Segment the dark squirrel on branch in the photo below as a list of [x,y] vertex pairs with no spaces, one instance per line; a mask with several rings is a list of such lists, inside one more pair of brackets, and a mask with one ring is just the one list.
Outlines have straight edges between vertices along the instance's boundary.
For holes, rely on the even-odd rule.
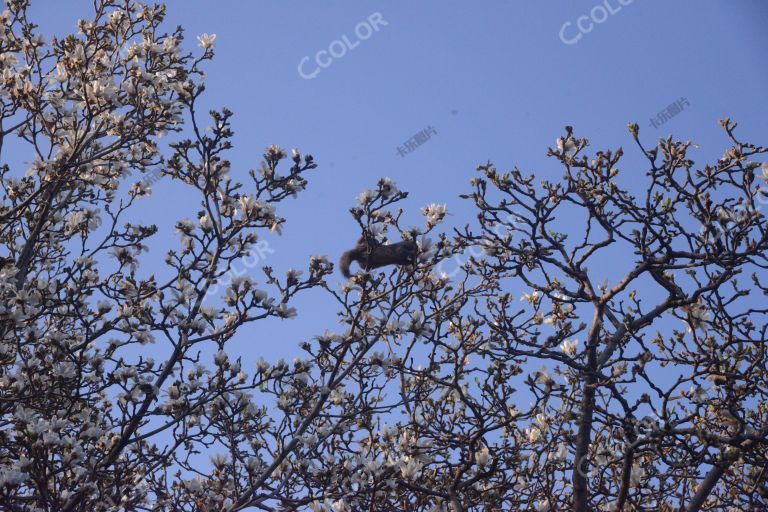
[[411,265],[416,262],[417,246],[414,241],[405,240],[394,244],[385,245],[373,239],[362,236],[354,248],[342,254],[339,265],[342,273],[346,278],[351,278],[350,267],[351,262],[356,261],[362,269],[369,270],[392,264],[399,265]]

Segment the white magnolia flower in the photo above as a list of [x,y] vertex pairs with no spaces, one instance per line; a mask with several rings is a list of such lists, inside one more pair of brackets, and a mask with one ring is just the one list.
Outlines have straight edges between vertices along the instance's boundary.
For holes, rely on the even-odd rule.
[[536,427],[532,427],[526,430],[526,436],[527,440],[531,443],[535,443],[539,440],[541,435],[541,431]]
[[444,218],[447,212],[445,204],[438,204],[432,203],[426,207],[421,209],[422,214],[426,217],[428,227],[434,226],[440,223]]
[[118,89],[111,81],[100,80],[96,80],[89,83],[86,87],[86,93],[90,98],[97,99],[102,99],[108,102],[116,101]]
[[269,363],[262,357],[259,357],[259,358],[256,363],[256,368],[259,373],[262,373],[268,370],[270,367]]
[[334,501],[331,505],[331,510],[334,512],[347,512],[350,510],[348,506],[344,500],[340,499],[341,500]]
[[557,147],[560,152],[575,152],[576,148],[576,144],[574,138],[569,136],[568,138],[564,139],[562,137],[557,139],[556,143]]
[[366,205],[372,200],[373,196],[373,191],[371,190],[365,190],[359,194],[357,200],[359,204],[364,206]]
[[402,476],[407,480],[412,480],[416,478],[420,473],[422,468],[422,464],[416,460],[409,458],[407,462],[401,463],[400,470]]
[[689,325],[688,332],[691,332],[696,329],[704,329],[706,323],[710,321],[711,317],[710,313],[706,309],[704,305],[699,303],[695,303],[681,308],[687,315],[687,320]]
[[275,309],[275,313],[282,318],[294,318],[297,314],[296,309],[292,307],[288,307],[285,303],[280,303]]
[[62,83],[66,81],[69,77],[68,73],[65,66],[63,62],[56,63],[56,75],[54,78],[57,82]]
[[364,467],[365,471],[372,475],[378,475],[379,471],[383,464],[380,460],[372,459],[365,462]]
[[98,228],[101,223],[101,219],[97,210],[82,209],[80,210],[74,211],[67,215],[65,222],[65,229],[68,234],[74,233],[75,231],[82,230],[87,233]]
[[176,223],[177,231],[182,233],[187,234],[191,233],[194,229],[194,223],[190,219],[186,218]]
[[559,461],[565,461],[568,453],[567,447],[563,442],[557,445],[557,449],[552,455],[552,459]]
[[386,177],[379,180],[379,189],[384,199],[388,199],[389,198],[398,192],[398,188],[390,178]]
[[13,414],[16,420],[17,421],[24,424],[27,424],[35,422],[37,418],[33,411],[24,407],[20,405],[15,410]]
[[331,391],[329,399],[332,404],[337,405],[341,405],[345,403],[346,397],[344,393],[336,389]]
[[201,476],[196,476],[195,478],[184,482],[186,488],[193,493],[197,493],[202,492],[203,488],[203,482]]
[[492,459],[490,455],[488,447],[485,446],[479,450],[475,454],[475,459],[478,465],[482,468],[486,467],[490,464]]
[[567,355],[572,357],[576,354],[578,343],[579,343],[577,339],[571,340],[564,340],[560,345],[560,349]]
[[709,398],[706,389],[700,386],[694,385],[689,389],[688,394],[691,398],[692,401],[699,403],[705,403]]
[[97,309],[98,312],[103,314],[104,313],[108,312],[112,309],[112,305],[110,302],[103,300],[99,300],[96,305]]
[[284,150],[278,146],[274,144],[270,144],[266,149],[265,153],[265,157],[270,161],[276,162],[287,156]]
[[719,221],[723,224],[727,224],[738,220],[737,218],[731,210],[725,207],[721,206],[717,208],[716,212]]
[[211,219],[208,215],[204,214],[199,219],[200,225],[203,230],[203,231],[208,232],[212,230],[213,228],[213,223]]
[[205,33],[197,37],[199,42],[198,46],[206,50],[207,50],[213,47],[216,38],[216,34],[209,34]]
[[239,209],[242,213],[243,217],[247,218],[256,207],[256,201],[254,197],[250,195],[243,195],[238,198]]
[[767,183],[768,181],[768,162],[764,162],[761,167],[762,171],[763,178]]
[[166,36],[163,40],[162,45],[165,52],[173,53],[177,53],[179,49],[178,46],[178,40],[171,36]]
[[223,365],[227,362],[228,358],[227,354],[222,350],[219,350],[214,356],[214,362],[217,366],[221,366]]
[[481,242],[481,246],[484,254],[492,257],[497,256],[503,255],[505,250],[503,246],[498,239],[492,237],[484,236]]
[[143,180],[133,184],[131,189],[131,193],[137,198],[144,197],[151,195],[151,187],[149,182]]
[[547,384],[551,383],[552,379],[546,367],[542,365],[540,369],[534,372],[533,371],[533,376],[536,383]]
[[297,281],[299,277],[303,274],[303,271],[297,269],[289,268],[286,274],[287,279],[289,282],[293,282]]

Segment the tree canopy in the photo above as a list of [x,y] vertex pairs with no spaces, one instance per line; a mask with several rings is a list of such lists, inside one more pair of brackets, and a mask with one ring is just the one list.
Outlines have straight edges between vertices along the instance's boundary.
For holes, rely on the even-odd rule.
[[[419,247],[416,264],[358,272],[340,288],[331,279],[335,255],[310,257],[303,271],[272,269],[231,277],[232,268],[251,253],[263,234],[281,230],[280,202],[300,195],[317,165],[311,155],[269,145],[251,172],[233,168],[228,158],[233,136],[228,109],[201,114],[196,107],[205,87],[203,65],[214,56],[215,35],[201,35],[194,50],[186,49],[183,29],[167,30],[164,6],[113,0],[95,0],[91,19],[80,21],[77,34],[47,40],[27,17],[27,1],[10,0],[0,20],[0,148],[29,157],[28,168],[3,163],[0,175],[0,500],[8,510],[310,510],[314,511],[669,510],[763,510],[767,505],[768,386],[765,308],[768,232],[765,223],[767,148],[742,141],[732,120],[721,121],[727,147],[721,159],[704,165],[691,160],[692,143],[666,138],[649,144],[630,123],[627,148],[642,164],[626,164],[625,149],[595,150],[567,126],[547,154],[563,170],[558,180],[544,180],[486,162],[478,167],[464,196],[477,215],[447,226],[445,205],[425,205],[423,226],[405,226],[401,218],[408,194],[386,177],[362,193],[350,211],[362,234],[385,243],[411,239]],[[267,360],[232,358],[226,345],[248,323],[297,317],[293,299],[311,288],[323,293],[339,309],[293,362]],[[139,264],[159,227],[128,220],[152,187],[141,177],[155,171],[197,195],[197,209],[175,223],[179,245],[164,256],[165,274],[149,274]]]

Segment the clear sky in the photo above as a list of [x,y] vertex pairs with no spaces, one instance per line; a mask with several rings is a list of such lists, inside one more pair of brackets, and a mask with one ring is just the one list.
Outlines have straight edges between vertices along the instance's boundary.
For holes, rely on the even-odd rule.
[[[577,136],[590,137],[593,149],[633,145],[625,126],[631,121],[641,124],[641,137],[649,143],[669,134],[701,144],[697,162],[716,160],[728,143],[717,121],[725,116],[741,122],[739,133],[752,142],[765,144],[768,127],[768,1],[662,0],[459,1],[455,0],[407,1],[226,1],[172,0],[167,3],[169,28],[180,23],[187,31],[186,47],[193,48],[200,33],[216,33],[216,59],[207,65],[206,105],[234,110],[235,147],[230,156],[235,176],[257,166],[264,148],[271,143],[312,153],[320,166],[310,178],[309,189],[279,211],[289,220],[282,237],[268,239],[273,252],[264,263],[279,269],[306,266],[310,254],[326,254],[334,261],[360,235],[348,212],[359,192],[374,185],[378,177],[389,176],[403,189],[410,191],[405,217],[413,225],[424,225],[418,209],[431,202],[446,203],[451,214],[445,228],[473,221],[473,211],[456,196],[466,191],[477,164],[490,160],[503,170],[514,166],[543,178],[557,179],[562,169],[544,155],[567,123],[575,126]],[[317,294],[301,300],[297,320],[261,324],[233,340],[232,351],[252,360],[263,354],[268,359],[296,354],[296,341],[335,327],[334,306]],[[161,229],[149,256],[147,273],[160,267],[166,247],[178,244],[173,228],[175,218],[194,217],[198,205],[169,181],[153,185],[154,196],[135,213],[140,220],[159,223]],[[37,0],[30,11],[46,34],[73,31],[76,18],[89,17],[90,1]],[[684,101],[684,110],[661,126],[651,127],[651,119],[677,100]],[[404,156],[397,154],[407,140],[422,130],[433,130],[429,141]]]

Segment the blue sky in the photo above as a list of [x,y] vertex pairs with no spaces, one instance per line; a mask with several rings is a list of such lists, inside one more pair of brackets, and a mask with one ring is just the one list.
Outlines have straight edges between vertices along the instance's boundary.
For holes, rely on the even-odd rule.
[[[549,180],[560,177],[560,167],[544,155],[567,123],[591,140],[593,149],[633,145],[625,127],[630,121],[639,123],[646,143],[670,133],[702,146],[694,158],[702,163],[716,159],[728,143],[717,122],[722,116],[738,120],[742,137],[763,145],[768,128],[768,65],[768,2],[757,0],[734,2],[707,0],[666,1],[662,0],[611,0],[458,2],[452,0],[409,2],[228,1],[173,0],[167,3],[169,28],[180,23],[187,31],[187,47],[196,45],[196,34],[216,33],[216,59],[207,65],[206,106],[234,110],[233,176],[257,166],[264,148],[271,143],[312,153],[319,165],[306,192],[280,209],[289,221],[282,237],[268,239],[273,252],[265,262],[279,269],[305,266],[311,254],[326,254],[333,260],[357,239],[356,225],[348,213],[358,193],[386,175],[412,194],[404,204],[406,224],[424,225],[418,209],[431,202],[446,203],[451,214],[445,227],[473,221],[474,212],[456,196],[465,191],[477,165],[491,159],[501,170],[515,167]],[[310,294],[299,302],[299,318],[289,322],[262,324],[234,340],[232,350],[250,360],[295,355],[298,341],[335,326],[334,307],[322,296]],[[160,224],[161,230],[149,256],[147,273],[159,267],[166,247],[178,243],[173,231],[174,218],[194,217],[198,205],[171,182],[154,184],[154,196],[135,213],[137,219]],[[90,1],[33,1],[32,15],[46,34],[73,31],[76,18],[89,17]],[[306,70],[316,70],[315,55],[345,37],[355,46],[310,80],[300,77],[298,65],[307,56]],[[679,115],[655,129],[649,119],[681,97],[689,104]],[[396,152],[410,137],[429,126],[436,132],[425,144],[403,157]],[[565,39],[578,37],[577,19],[591,15],[603,21],[573,44],[564,44],[559,34],[566,23]],[[378,30],[362,41],[355,34],[355,26],[380,12]]]

